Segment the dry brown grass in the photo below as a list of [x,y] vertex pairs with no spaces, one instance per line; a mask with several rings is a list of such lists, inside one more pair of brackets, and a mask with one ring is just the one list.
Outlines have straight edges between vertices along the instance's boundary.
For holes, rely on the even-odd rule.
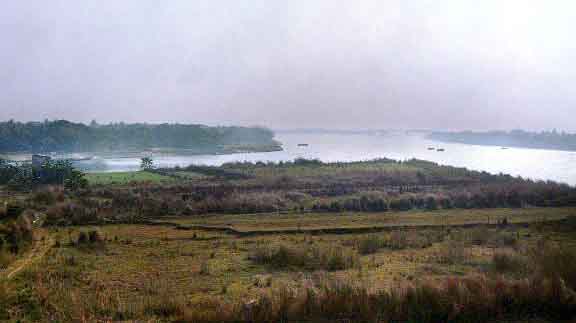
[[[30,285],[41,319],[61,322],[111,320],[172,321],[180,319],[213,322],[252,319],[259,321],[288,319],[313,321],[345,319],[354,322],[366,322],[377,318],[425,322],[444,321],[465,322],[476,310],[487,315],[482,319],[497,318],[497,312],[523,315],[524,308],[536,306],[536,298],[560,314],[571,306],[570,297],[574,279],[570,274],[575,270],[565,249],[558,247],[560,237],[566,241],[576,240],[569,234],[557,235],[551,225],[543,227],[540,232],[527,228],[510,230],[506,228],[458,228],[416,229],[370,234],[281,234],[241,238],[220,232],[195,230],[178,230],[168,226],[123,225],[52,230],[52,239],[64,242],[59,247],[51,249],[42,262],[22,273],[19,280]],[[98,229],[100,238],[105,242],[105,248],[81,248],[69,245],[68,240],[76,241],[80,232],[90,232]],[[494,243],[503,235],[516,237],[516,244]],[[516,257],[526,260],[527,270],[517,270]],[[444,306],[444,301],[462,305],[461,312]],[[522,305],[505,307],[503,299],[512,299]],[[561,303],[551,304],[552,296],[563,297]],[[551,235],[557,239],[544,243],[540,239]],[[484,242],[477,242],[477,236],[489,236]],[[542,304],[535,311],[546,314]],[[530,291],[529,286],[534,286],[538,291]],[[479,298],[477,303],[468,298]]]
[[417,286],[405,285],[390,291],[373,292],[363,286],[346,282],[332,281],[321,286],[311,286],[299,289],[282,286],[254,301],[247,303],[237,303],[232,306],[211,306],[212,314],[202,313],[200,318],[193,312],[187,312],[183,319],[187,321],[197,321],[204,320],[208,317],[210,322],[277,322],[300,321],[329,322],[340,320],[351,322],[482,322],[507,318],[525,318],[542,317],[554,319],[566,319],[573,318],[576,308],[576,298],[573,290],[569,289],[559,280],[537,278],[521,281],[507,281],[482,277],[462,279],[447,279],[439,286],[425,284]]

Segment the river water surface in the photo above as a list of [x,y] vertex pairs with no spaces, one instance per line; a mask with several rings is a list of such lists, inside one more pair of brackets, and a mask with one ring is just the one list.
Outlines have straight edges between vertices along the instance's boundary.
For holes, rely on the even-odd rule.
[[[576,152],[518,148],[507,148],[492,146],[479,146],[455,143],[441,143],[429,140],[419,135],[407,135],[403,133],[379,135],[357,134],[280,134],[275,138],[283,144],[284,151],[260,153],[244,153],[224,155],[195,155],[191,156],[161,155],[153,156],[155,164],[160,167],[186,166],[192,164],[213,165],[217,166],[230,161],[286,161],[298,158],[317,158],[323,161],[357,161],[384,157],[400,160],[415,158],[437,162],[441,164],[463,167],[495,173],[503,173],[535,179],[553,180],[576,185]],[[101,158],[96,155],[94,160],[78,164],[87,170],[112,171],[128,171],[139,170],[139,158]],[[445,149],[444,151],[428,150],[433,147]],[[309,144],[303,148],[297,144]]]

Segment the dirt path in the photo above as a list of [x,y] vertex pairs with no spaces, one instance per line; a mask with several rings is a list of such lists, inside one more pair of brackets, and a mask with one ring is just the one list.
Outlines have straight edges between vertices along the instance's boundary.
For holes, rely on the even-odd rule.
[[21,258],[17,260],[13,263],[4,271],[0,273],[0,277],[4,277],[8,279],[11,279],[17,275],[21,271],[34,261],[42,259],[51,247],[53,245],[53,241],[45,230],[41,229],[37,229],[37,235],[33,241],[33,245],[29,251]]
[[[190,225],[181,225],[176,223],[164,222],[157,222],[152,225],[165,225],[172,226],[178,230],[194,230],[220,232],[242,237],[272,235],[289,234],[310,234],[314,235],[329,234],[358,234],[384,232],[398,230],[405,230],[418,229],[422,230],[444,228],[459,228],[488,227],[501,227],[501,225],[493,223],[489,224],[478,222],[442,225],[418,224],[397,224],[376,226],[340,227],[328,227],[296,229],[288,229],[245,230],[240,230],[227,226]],[[529,225],[535,221],[519,221],[508,224],[505,228],[511,229],[530,226]],[[544,223],[563,223],[566,219],[557,219],[541,222]]]

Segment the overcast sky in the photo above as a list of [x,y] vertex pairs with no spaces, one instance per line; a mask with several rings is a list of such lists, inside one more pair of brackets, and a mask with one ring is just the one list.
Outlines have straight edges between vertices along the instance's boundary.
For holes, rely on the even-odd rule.
[[576,35],[576,2],[572,0],[478,0],[285,0],[165,0],[5,0],[0,6],[0,119],[34,120],[57,119],[112,121],[134,121],[258,125],[277,128],[308,127],[342,128],[547,129],[556,128],[576,132]]

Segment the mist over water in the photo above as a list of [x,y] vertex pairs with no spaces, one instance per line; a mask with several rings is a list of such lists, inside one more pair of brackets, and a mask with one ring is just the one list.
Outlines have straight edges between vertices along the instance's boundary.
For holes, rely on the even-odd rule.
[[[576,152],[559,151],[538,149],[511,148],[505,149],[493,146],[479,146],[455,143],[442,143],[428,140],[419,135],[407,135],[403,133],[382,135],[348,134],[292,134],[280,133],[276,137],[283,145],[284,151],[261,153],[246,153],[225,155],[167,156],[153,156],[156,166],[163,167],[186,166],[192,164],[212,165],[217,166],[227,162],[238,161],[288,161],[297,158],[316,158],[326,162],[367,160],[378,158],[387,158],[402,160],[414,158],[432,161],[442,164],[455,166],[493,173],[504,173],[539,180],[553,180],[576,186]],[[96,161],[81,163],[80,167],[85,167],[89,170],[97,166],[99,171],[131,171],[139,169],[140,160],[136,158],[97,158]],[[442,152],[427,149],[432,147],[446,149]],[[299,147],[298,144],[308,144],[308,147]]]

